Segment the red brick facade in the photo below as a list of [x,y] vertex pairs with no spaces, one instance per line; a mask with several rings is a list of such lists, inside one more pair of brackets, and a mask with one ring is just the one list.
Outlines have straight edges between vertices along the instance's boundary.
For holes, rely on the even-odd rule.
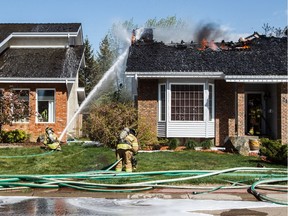
[[[215,80],[215,146],[224,146],[224,141],[227,136],[245,136],[246,118],[245,114],[246,110],[245,95],[245,83],[234,83],[226,82],[223,80]],[[139,79],[138,86],[138,114],[139,120],[142,116],[151,123],[153,130],[157,131],[158,91],[158,80]],[[278,84],[277,98],[278,104],[277,103],[278,111],[277,119],[278,124],[277,126],[278,130],[277,134],[277,138],[282,139],[283,144],[288,144],[288,104],[287,83]]]
[[282,144],[288,144],[288,87],[288,83],[280,83],[282,84],[278,84],[278,101],[280,102],[278,108],[279,106],[278,117],[278,123],[279,123],[278,127],[280,130]]
[[157,108],[158,100],[158,80],[157,80],[140,79],[138,83],[138,118],[141,119],[145,119],[150,122],[152,127],[152,131],[157,131],[157,116],[158,106]]
[[224,140],[226,136],[230,136],[235,135],[235,129],[236,131],[235,124],[235,89],[237,86],[233,83],[227,83],[222,80],[218,80],[220,81],[215,81],[215,144],[216,146],[220,145],[220,146],[224,144]]
[[[65,84],[53,84],[51,87],[51,84],[34,84],[28,83],[26,84],[1,84],[1,88],[6,88],[4,89],[13,88],[24,88],[30,90],[29,100],[31,111],[32,109],[32,114],[28,123],[13,123],[13,126],[6,125],[2,128],[5,130],[9,130],[20,129],[25,131],[30,134],[30,141],[35,142],[40,134],[42,134],[45,132],[45,128],[49,126],[53,128],[57,136],[59,137],[61,133],[64,129],[67,123],[67,92]],[[36,117],[35,113],[36,107],[36,88],[55,88],[55,123],[36,123]],[[62,139],[66,141],[66,136]]]

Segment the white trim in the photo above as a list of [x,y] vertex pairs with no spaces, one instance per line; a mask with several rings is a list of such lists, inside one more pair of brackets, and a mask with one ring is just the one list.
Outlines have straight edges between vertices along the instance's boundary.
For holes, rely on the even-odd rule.
[[65,48],[68,46],[66,45],[11,45],[10,47],[11,49],[16,48],[21,48],[19,49],[24,48],[29,48],[33,49],[42,48]]
[[275,83],[284,82],[288,82],[288,76],[282,75],[278,76],[274,75],[264,76],[257,76],[249,75],[245,76],[239,75],[226,75],[225,77],[225,81],[228,82],[248,83]]
[[[56,121],[56,88],[36,88],[36,110],[35,108],[36,113],[35,122],[38,123],[46,124],[49,123],[55,123]],[[54,92],[54,108],[53,106],[54,110],[53,108],[54,121],[49,121],[49,116],[50,114],[48,109],[48,122],[42,122],[38,121],[38,115],[37,117],[38,109],[38,90],[53,90]]]
[[11,78],[1,77],[0,79],[0,83],[74,83],[76,80],[76,78],[69,78],[71,79],[63,78],[46,78],[48,77],[42,78],[23,78],[19,77],[15,78]]
[[134,77],[135,75],[140,78],[206,78],[223,79],[224,77],[224,76],[223,72],[184,72],[180,71],[170,72],[166,71],[168,72],[125,72],[126,76],[129,77]]

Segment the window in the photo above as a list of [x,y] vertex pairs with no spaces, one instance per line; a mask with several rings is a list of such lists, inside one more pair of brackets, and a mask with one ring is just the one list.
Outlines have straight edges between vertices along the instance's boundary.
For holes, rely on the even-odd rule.
[[204,119],[204,86],[202,85],[188,84],[190,85],[171,85],[171,120],[174,121],[203,121]]
[[23,115],[24,113],[24,118],[20,120],[16,121],[19,122],[29,122],[29,117],[30,113],[29,106],[29,90],[27,89],[13,89],[13,93],[18,96],[19,101],[24,105],[23,108],[24,106]]
[[54,90],[38,89],[37,92],[37,106],[36,110],[38,114],[37,117],[38,122],[54,122],[55,120],[55,92]]
[[209,110],[209,121],[213,121],[214,117],[214,97],[213,92],[214,94],[214,86],[211,84],[209,84],[209,102],[208,106]]
[[166,86],[165,84],[161,84],[160,86],[160,90],[159,95],[160,93],[159,106],[160,113],[159,115],[160,119],[158,120],[162,121],[166,121]]

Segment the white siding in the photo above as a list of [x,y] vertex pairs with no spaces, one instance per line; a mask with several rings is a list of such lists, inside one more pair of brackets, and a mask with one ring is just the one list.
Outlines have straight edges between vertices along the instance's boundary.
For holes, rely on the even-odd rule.
[[[167,137],[201,137],[205,138],[214,137],[215,135],[214,122],[207,122],[209,123],[203,122],[169,122],[169,126],[167,129]],[[206,127],[207,125],[207,129]]]
[[166,122],[158,122],[157,129],[157,136],[160,137],[166,137]]

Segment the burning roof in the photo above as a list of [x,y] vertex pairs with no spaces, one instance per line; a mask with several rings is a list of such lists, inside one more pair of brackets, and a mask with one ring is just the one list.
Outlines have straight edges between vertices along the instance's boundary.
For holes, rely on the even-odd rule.
[[187,43],[183,41],[179,43],[164,44],[163,42],[150,41],[149,43],[139,42],[136,41],[130,48],[129,56],[127,60],[127,72],[213,72],[222,72],[227,75],[287,75],[287,37],[279,38],[262,36],[254,32],[251,36],[244,38],[240,38],[238,42],[227,42],[223,41],[219,43],[212,41],[207,41],[203,40],[199,43],[191,42]]

